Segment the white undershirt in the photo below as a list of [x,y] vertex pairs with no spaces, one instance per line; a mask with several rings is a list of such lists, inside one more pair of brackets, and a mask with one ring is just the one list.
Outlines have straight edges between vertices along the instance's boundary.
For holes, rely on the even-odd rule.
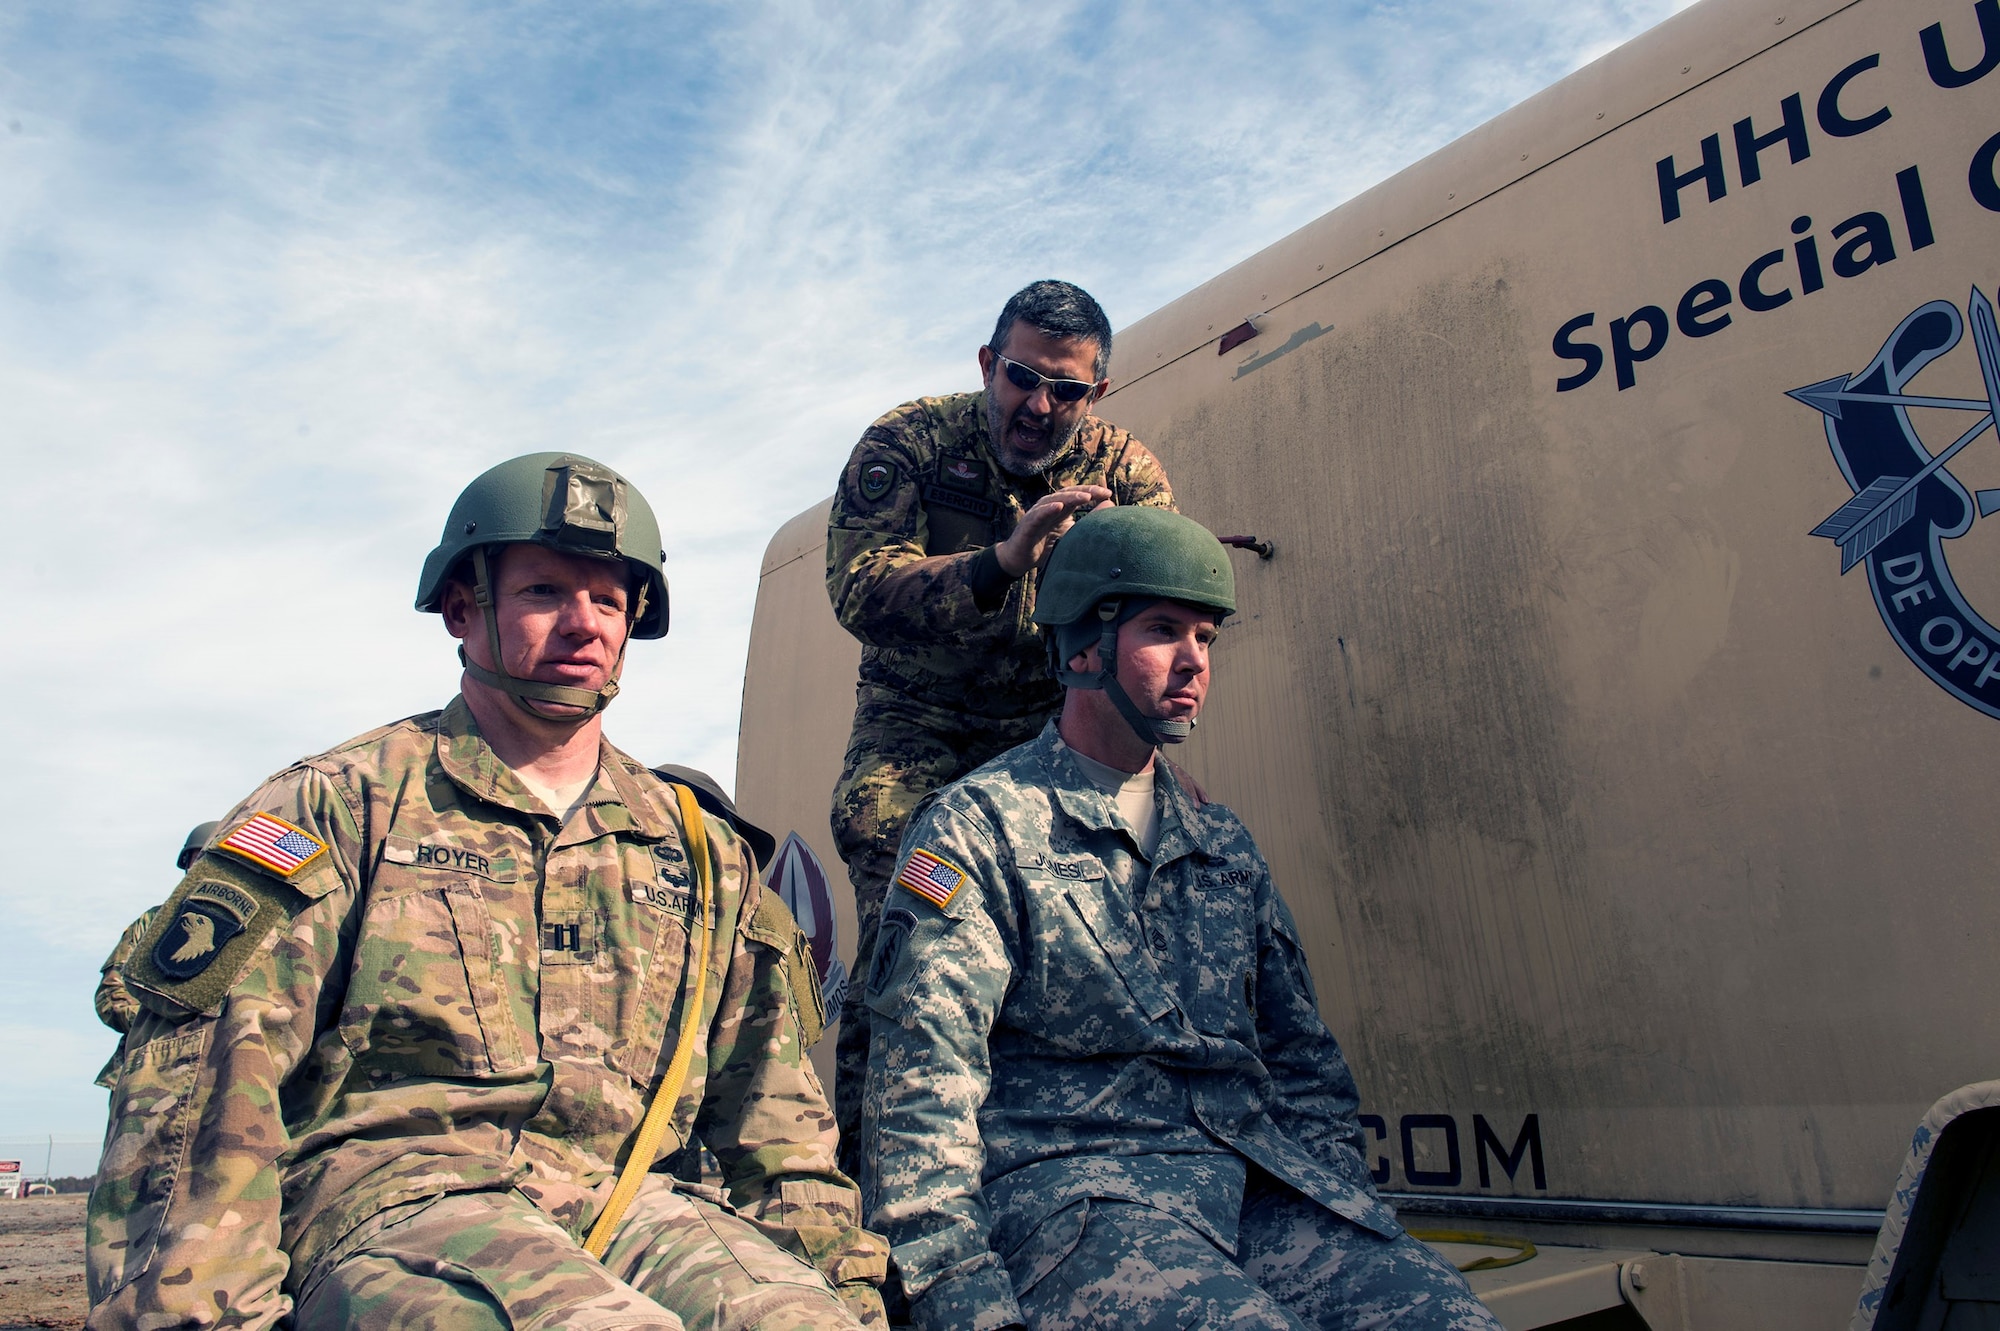
[[1155,769],[1151,766],[1141,773],[1129,773],[1099,762],[1071,748],[1071,753],[1086,777],[1105,794],[1111,797],[1119,813],[1134,831],[1142,853],[1150,860],[1157,849],[1160,836],[1159,815],[1155,798]]
[[527,789],[539,799],[548,810],[566,824],[569,818],[584,802],[595,783],[597,771],[593,769],[579,781],[561,786],[546,785],[524,770],[516,769],[515,775]]

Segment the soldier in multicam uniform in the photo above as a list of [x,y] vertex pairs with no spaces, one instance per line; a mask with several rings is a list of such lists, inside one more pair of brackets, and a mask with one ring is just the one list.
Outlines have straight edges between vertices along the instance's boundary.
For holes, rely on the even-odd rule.
[[[870,425],[853,451],[833,499],[827,541],[827,584],[835,614],[864,647],[851,737],[831,807],[832,830],[856,897],[858,966],[873,953],[880,910],[907,817],[922,797],[1037,733],[1060,704],[1060,690],[1045,676],[1031,574],[1076,514],[1107,504],[1173,507],[1172,493],[1158,459],[1134,437],[1091,416],[1091,405],[1106,391],[1113,334],[1101,309],[1087,293],[1069,283],[1039,280],[1012,296],[978,355],[984,391],[916,400]],[[849,1172],[867,1053],[867,1012],[850,989],[837,1034],[835,1102]]]
[[[91,1327],[646,1328],[790,1328],[880,1324],[885,1245],[860,1228],[856,1188],[836,1169],[833,1118],[804,1052],[822,1023],[805,943],[781,902],[760,885],[743,840],[601,737],[599,712],[615,693],[627,639],[664,636],[668,609],[657,524],[643,497],[615,472],[576,455],[536,454],[491,469],[461,495],[423,572],[417,601],[461,641],[462,694],[447,707],[370,732],[274,776],[230,815],[134,951],[125,979],[141,1005],[121,1068],[87,1228]],[[636,1195],[621,1219],[597,1223],[629,1152]],[[681,1181],[702,1145],[721,1166],[724,1187]],[[633,1149],[649,1095],[663,1095],[655,1148]]]
[[[139,1011],[139,1004],[125,985],[123,972],[140,940],[150,928],[160,909],[156,906],[148,909],[127,926],[102,966],[99,985],[94,995],[94,1008],[103,1024],[121,1035],[127,1032]],[[190,831],[177,856],[176,865],[183,872],[190,868],[219,826],[215,820],[197,825]],[[96,1083],[109,1089],[115,1077],[117,1057],[116,1053],[99,1075]]]
[[1376,1195],[1361,1150],[1357,1087],[1319,1013],[1295,923],[1248,831],[1230,810],[1195,796],[1157,756],[1157,745],[1186,736],[1207,693],[1209,645],[1234,604],[1234,580],[1221,544],[1189,518],[1121,507],[1082,518],[1050,559],[1035,617],[1053,630],[1049,662],[1066,688],[1062,715],[1041,734],[938,794],[912,821],[863,994],[874,1016],[864,1112],[862,1178],[871,1224],[887,1235],[919,1328],[1381,1327],[1500,1331],[1455,1269],[1406,1233]]

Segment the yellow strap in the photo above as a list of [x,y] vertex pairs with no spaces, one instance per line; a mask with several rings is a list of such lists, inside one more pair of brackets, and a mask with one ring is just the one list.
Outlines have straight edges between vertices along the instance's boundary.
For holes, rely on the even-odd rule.
[[1477,1258],[1456,1268],[1462,1273],[1499,1269],[1525,1262],[1535,1257],[1538,1251],[1532,1241],[1522,1238],[1476,1232],[1423,1229],[1408,1229],[1409,1236],[1429,1244],[1445,1243],[1513,1249],[1513,1254],[1505,1257],[1488,1256]]
[[612,1236],[654,1162],[662,1140],[669,1129],[691,1063],[702,1019],[707,971],[714,936],[710,913],[714,876],[702,814],[693,792],[683,785],[673,786],[698,887],[695,915],[700,940],[691,996],[684,1012],[679,1041],[665,1075],[643,1119],[613,1191],[584,1245],[590,1255],[602,1259]]

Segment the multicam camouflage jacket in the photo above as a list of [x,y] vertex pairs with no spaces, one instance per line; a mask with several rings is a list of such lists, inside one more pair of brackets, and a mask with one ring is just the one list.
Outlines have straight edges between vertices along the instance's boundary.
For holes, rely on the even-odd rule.
[[160,909],[152,906],[127,926],[102,966],[99,985],[93,996],[94,1008],[102,1023],[121,1035],[127,1031],[141,1008],[124,985],[123,972],[140,941],[151,927]]
[[102,1023],[121,1036],[118,1046],[94,1080],[95,1084],[108,1090],[115,1085],[125,1043],[123,1037],[142,1009],[125,985],[124,971],[139,943],[151,928],[160,908],[152,906],[127,926],[101,968],[100,980],[93,997],[94,1008]]
[[[317,1258],[364,1219],[398,1203],[454,1192],[517,1188],[575,1235],[583,1233],[671,1055],[683,1005],[696,883],[670,787],[606,743],[592,794],[561,826],[486,745],[462,701],[372,732],[276,775],[231,814],[225,834],[195,863],[131,958],[125,978],[144,1008],[128,1036],[87,1233],[92,1326],[274,1325]],[[836,1283],[881,1279],[886,1251],[859,1227],[857,1192],[834,1166],[834,1121],[803,1049],[823,1020],[812,985],[796,983],[806,944],[780,903],[757,882],[748,849],[721,820],[706,820],[715,874],[715,942],[699,1043],[660,1158],[702,1141],[722,1164],[732,1205]]]
[[1033,578],[1009,580],[990,551],[1040,497],[1068,485],[1095,484],[1111,489],[1116,503],[1173,507],[1173,495],[1159,460],[1133,436],[1092,416],[1085,419],[1065,459],[1041,477],[1014,477],[1000,470],[988,440],[984,393],[917,399],[871,424],[853,450],[833,500],[827,541],[827,585],[834,610],[843,626],[863,643],[861,680],[883,685],[928,706],[990,718],[1012,718],[1053,711],[1061,695],[1049,675],[1042,640],[1033,621]]
[[1295,924],[1246,828],[1225,806],[1197,803],[1163,764],[1157,774],[1161,837],[1150,864],[1110,798],[1086,779],[1052,723],[1040,735],[945,789],[911,822],[865,990],[875,1018],[864,1104],[862,1183],[871,1226],[887,1236],[921,1327],[998,1326],[1021,1318],[1000,1260],[1057,1210],[1082,1197],[1136,1201],[1168,1211],[1234,1252],[1248,1166],[1254,1164],[1353,1222],[1388,1237],[1400,1232],[1393,1214],[1376,1198],[1363,1156],[1356,1084],[1320,1015]]

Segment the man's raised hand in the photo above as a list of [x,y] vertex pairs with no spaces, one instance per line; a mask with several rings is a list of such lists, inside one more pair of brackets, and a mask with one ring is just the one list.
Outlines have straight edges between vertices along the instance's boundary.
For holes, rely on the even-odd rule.
[[1002,569],[1009,577],[1018,578],[1040,563],[1056,540],[1083,514],[1114,503],[1112,492],[1106,487],[1095,485],[1079,485],[1058,489],[1043,497],[1024,513],[1011,534],[996,547],[996,555]]

